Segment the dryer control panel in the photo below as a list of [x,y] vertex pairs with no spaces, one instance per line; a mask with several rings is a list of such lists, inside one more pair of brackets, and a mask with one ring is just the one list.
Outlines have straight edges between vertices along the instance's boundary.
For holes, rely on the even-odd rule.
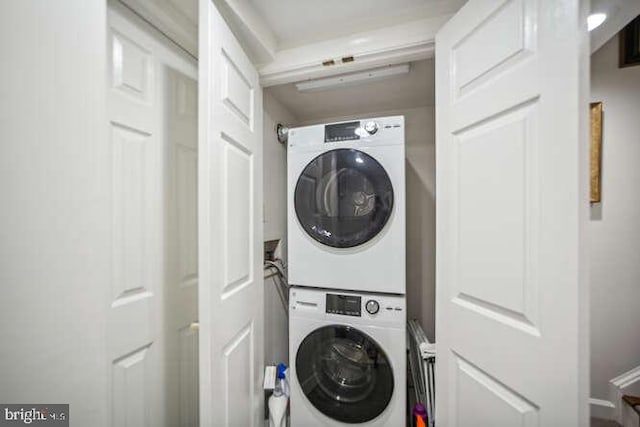
[[326,149],[333,147],[345,147],[388,145],[404,145],[404,116],[391,116],[341,122],[313,125],[289,129],[288,147],[294,149],[307,149],[311,147]]

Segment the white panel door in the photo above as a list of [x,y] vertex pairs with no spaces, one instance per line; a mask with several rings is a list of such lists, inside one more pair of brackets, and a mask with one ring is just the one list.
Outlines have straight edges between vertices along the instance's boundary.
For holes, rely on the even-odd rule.
[[588,49],[585,8],[589,3],[570,0],[471,0],[439,31],[436,41],[437,124],[437,306],[436,310],[437,370],[437,403],[436,418],[438,426],[489,426],[496,427],[587,426],[588,366],[585,265],[581,247],[587,211],[587,109]]
[[162,150],[158,127],[158,94],[156,87],[159,76],[151,38],[128,20],[110,4],[108,19],[108,79],[109,84],[108,111],[111,151],[112,197],[112,289],[110,293],[110,311],[108,319],[108,352],[110,361],[111,403],[111,425],[126,427],[149,426],[164,426],[164,415],[159,409],[163,407],[162,385],[165,381],[162,366],[162,342],[160,338],[160,309],[162,294],[162,236],[163,232],[162,177]]
[[107,21],[108,113],[110,146],[111,190],[112,269],[107,328],[111,404],[109,409],[111,425],[121,427],[197,426],[197,368],[198,336],[192,325],[197,319],[196,157],[197,141],[197,96],[195,63],[148,25],[117,2],[110,2]]
[[165,185],[167,219],[167,240],[165,246],[165,267],[167,275],[165,282],[165,325],[167,377],[167,407],[169,414],[169,424],[182,427],[199,427],[198,394],[198,297],[197,174],[197,108],[198,96],[197,81],[174,69],[165,68],[163,111],[169,170],[168,179]]
[[201,426],[221,426],[256,427],[263,422],[263,393],[262,389],[263,349],[262,196],[262,93],[256,71],[211,0],[200,0],[199,49],[199,142],[198,157],[200,338],[200,402]]

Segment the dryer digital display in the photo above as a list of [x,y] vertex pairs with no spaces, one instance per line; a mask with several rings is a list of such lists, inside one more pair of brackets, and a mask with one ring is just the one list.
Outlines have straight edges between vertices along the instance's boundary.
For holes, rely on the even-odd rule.
[[342,123],[327,125],[325,127],[325,143],[330,142],[353,140],[359,140],[360,137],[357,131],[360,127],[360,121],[356,121],[354,122]]
[[326,294],[326,312],[332,314],[336,314],[354,316],[361,316],[361,296],[344,295],[332,294]]

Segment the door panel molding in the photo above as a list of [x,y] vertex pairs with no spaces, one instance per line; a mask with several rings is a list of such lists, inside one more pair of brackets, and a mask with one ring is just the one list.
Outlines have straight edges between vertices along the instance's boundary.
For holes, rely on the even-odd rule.
[[[111,83],[108,89],[108,119],[110,130],[111,215],[112,284],[109,298],[107,351],[110,362],[110,424],[118,427],[161,426],[176,425],[183,419],[185,426],[197,426],[197,361],[197,335],[190,326],[197,321],[197,287],[182,284],[197,283],[196,174],[197,139],[196,122],[196,65],[154,29],[117,1],[109,1],[108,6],[107,35],[108,44],[107,71]],[[179,214],[173,212],[178,201],[184,202],[180,209],[182,227],[177,226]],[[178,158],[179,146],[190,154],[186,157]],[[193,415],[184,417],[188,409]]]
[[588,316],[585,245],[588,199],[587,116],[588,62],[586,22],[587,2],[564,0],[469,0],[436,36],[436,164],[437,202],[436,337],[438,348],[436,413],[438,426],[495,425],[588,425]]
[[262,388],[263,352],[263,276],[256,273],[262,269],[262,94],[257,71],[211,0],[200,0],[200,50],[198,194],[200,325],[200,410],[202,426],[231,426],[238,425],[256,427],[263,423],[264,394]]

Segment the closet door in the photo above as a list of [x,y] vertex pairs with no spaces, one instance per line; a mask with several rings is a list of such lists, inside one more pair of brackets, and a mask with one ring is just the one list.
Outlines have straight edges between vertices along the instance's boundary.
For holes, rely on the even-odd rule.
[[162,313],[163,296],[162,247],[163,240],[162,167],[162,141],[159,129],[161,109],[158,87],[159,65],[154,39],[131,19],[131,14],[117,3],[110,2],[108,14],[108,115],[110,146],[111,182],[112,269],[108,319],[107,323],[111,406],[111,425],[124,427],[145,426],[165,426],[163,408],[165,378],[163,364]]
[[198,334],[193,326],[197,320],[196,158],[197,154],[197,67],[193,59],[186,55],[164,36],[120,3],[109,2],[107,27],[108,45],[108,115],[111,183],[111,229],[112,269],[107,318],[111,425],[119,427],[197,425],[198,362],[197,358]]
[[263,297],[262,238],[262,94],[257,72],[211,0],[201,0],[199,4],[200,21],[199,30],[199,108],[198,201],[200,329],[200,408],[201,426],[258,426],[264,422],[263,365]]
[[586,26],[588,2],[569,0],[470,0],[439,32],[436,39],[437,286],[436,331],[437,350],[436,419],[438,426],[588,426],[588,332],[585,233],[588,204],[587,144],[588,37]]

